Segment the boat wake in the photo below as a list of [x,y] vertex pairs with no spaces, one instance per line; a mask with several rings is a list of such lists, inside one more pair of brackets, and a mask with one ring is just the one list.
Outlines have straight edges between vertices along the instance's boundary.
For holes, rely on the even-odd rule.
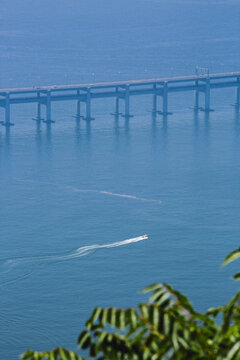
[[60,255],[50,255],[30,257],[25,257],[7,260],[5,263],[11,266],[15,266],[19,264],[34,263],[38,262],[41,263],[47,261],[51,262],[55,261],[59,262],[60,261],[67,261],[85,256],[92,252],[93,251],[99,249],[104,249],[111,248],[128,245],[130,244],[139,242],[148,239],[148,235],[143,235],[141,236],[117,242],[106,244],[98,244],[86,246],[81,247],[69,253],[64,254]]
[[116,193],[111,192],[102,190],[85,190],[71,187],[73,191],[78,192],[87,192],[98,193],[104,195],[116,197],[124,198],[141,201],[146,202],[151,202],[161,204],[162,202],[161,200],[151,199],[139,197],[132,195]]
[[[73,191],[77,193],[89,193],[102,194],[102,195],[115,197],[128,199],[137,201],[148,202],[159,204],[163,204],[161,200],[148,198],[133,196],[135,195],[117,193],[104,190],[86,189],[80,189],[73,186],[67,185],[56,184],[51,182],[42,182],[39,184],[46,185],[50,185],[64,189]],[[19,182],[30,183],[37,183],[37,181],[29,180],[18,179]]]

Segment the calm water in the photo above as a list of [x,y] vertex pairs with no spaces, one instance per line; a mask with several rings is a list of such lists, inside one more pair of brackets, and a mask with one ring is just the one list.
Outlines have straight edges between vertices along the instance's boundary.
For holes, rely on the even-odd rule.
[[[53,104],[53,118],[57,122],[49,129],[43,123],[39,129],[31,119],[35,114],[35,106],[15,106],[11,115],[16,125],[7,132],[0,128],[0,239],[1,243],[0,264],[0,357],[14,360],[27,348],[45,350],[60,344],[75,349],[77,336],[94,306],[127,306],[135,304],[143,298],[137,290],[152,282],[169,282],[189,296],[197,308],[203,310],[210,306],[224,303],[238,287],[229,279],[237,264],[221,271],[220,264],[225,255],[239,244],[240,181],[240,119],[230,104],[234,102],[234,90],[213,92],[212,105],[216,111],[208,118],[201,112],[197,118],[189,108],[193,104],[192,94],[175,95],[170,98],[170,107],[174,114],[166,121],[150,118],[151,97],[133,99],[131,106],[135,117],[128,122],[121,118],[116,122],[109,114],[113,109],[113,101],[97,101],[92,111],[97,119],[88,125],[85,121],[77,124],[72,116],[75,112],[75,102]],[[91,81],[143,78],[165,75],[192,74],[196,65],[208,66],[214,72],[239,70],[239,5],[237,1],[200,1],[138,0],[115,2],[107,0],[71,0],[13,1],[1,0],[0,29],[0,87],[69,83]],[[89,248],[76,252],[82,246],[106,245],[137,237],[146,233],[150,239],[116,247]]]

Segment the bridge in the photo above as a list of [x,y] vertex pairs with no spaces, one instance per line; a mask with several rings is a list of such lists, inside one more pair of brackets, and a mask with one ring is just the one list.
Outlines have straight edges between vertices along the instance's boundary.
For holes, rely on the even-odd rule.
[[[51,113],[51,106],[52,102],[72,100],[76,101],[76,116],[77,120],[82,118],[87,121],[93,120],[91,109],[91,102],[95,99],[113,98],[115,103],[112,115],[128,118],[133,117],[130,113],[130,98],[134,96],[147,95],[152,95],[153,100],[152,113],[166,116],[170,114],[168,106],[168,98],[171,93],[184,92],[190,91],[194,93],[194,100],[193,109],[208,112],[213,111],[210,106],[211,94],[211,90],[215,89],[232,88],[236,89],[235,101],[234,105],[238,112],[240,105],[240,72],[229,72],[225,73],[213,73],[197,74],[190,76],[167,77],[139,80],[120,81],[67,85],[57,85],[47,86],[0,89],[0,105],[5,111],[5,118],[0,123],[6,127],[14,125],[11,121],[11,106],[17,104],[23,104],[36,103],[36,116],[34,119],[39,122],[42,121],[49,124],[53,123]],[[204,93],[204,103],[200,106],[200,93]],[[123,113],[120,113],[120,101],[123,101]],[[42,117],[42,108],[45,107],[45,118]],[[161,98],[161,106],[159,109],[158,98]],[[84,106],[84,115],[82,115],[82,103]]]

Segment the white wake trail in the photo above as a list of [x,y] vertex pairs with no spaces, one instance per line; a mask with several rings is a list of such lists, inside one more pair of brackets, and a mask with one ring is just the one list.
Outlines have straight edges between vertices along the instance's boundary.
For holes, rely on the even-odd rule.
[[87,190],[75,188],[68,186],[69,190],[71,187],[73,191],[78,192],[86,192],[84,193],[90,192],[97,193],[110,196],[124,198],[140,201],[147,202],[151,202],[161,204],[162,202],[161,200],[151,199],[139,197],[133,195],[116,193],[111,192],[102,190]]
[[[146,198],[142,197],[138,197],[134,195],[117,193],[104,190],[86,189],[80,189],[73,186],[67,185],[56,184],[51,182],[38,182],[41,184],[51,185],[56,187],[56,186],[63,189],[71,190],[75,192],[82,193],[93,193],[100,194],[108,196],[116,197],[145,202],[149,202],[158,204],[162,204],[162,201],[157,199]],[[19,182],[30,183],[39,183],[36,181],[30,180],[26,180],[18,179]]]
[[8,260],[7,259],[6,264],[10,265],[15,266],[22,263],[34,263],[39,262],[41,263],[47,261],[66,261],[88,255],[91,251],[99,249],[119,247],[119,246],[123,246],[149,239],[147,235],[143,235],[141,236],[121,241],[108,244],[98,244],[86,246],[81,247],[72,252],[68,254],[60,255],[51,255],[31,257],[25,257]]

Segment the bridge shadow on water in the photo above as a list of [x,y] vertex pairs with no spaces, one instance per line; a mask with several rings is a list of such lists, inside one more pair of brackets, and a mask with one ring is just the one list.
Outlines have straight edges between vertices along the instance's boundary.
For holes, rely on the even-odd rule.
[[151,132],[152,144],[152,148],[155,150],[159,143],[161,143],[163,148],[167,147],[168,139],[168,120],[169,122],[168,116],[164,116],[159,118],[156,114],[157,113],[152,113]]
[[[145,126],[145,130],[151,134],[152,150],[156,149],[160,144],[162,148],[167,148],[168,144],[168,138],[171,131],[171,115],[167,116],[163,116],[152,113],[152,115],[149,119],[149,128]],[[78,150],[91,153],[91,145],[98,130],[94,125],[95,121],[88,121],[76,119],[75,124],[72,128],[75,145]],[[33,131],[37,152],[40,157],[44,154],[50,159],[53,151],[54,151],[53,142],[55,127],[57,127],[57,123],[54,125],[50,124],[43,124],[42,122],[36,121],[36,126],[35,131]],[[131,143],[131,138],[134,134],[134,124],[129,117],[124,119],[120,116],[114,116],[111,129],[114,141],[115,150],[117,150],[120,145],[128,147]],[[207,112],[193,111],[192,118],[192,125],[193,137],[197,143],[201,136],[201,141],[204,140],[206,146],[210,145],[211,121],[212,113]],[[18,135],[14,133],[14,127],[2,127],[0,130],[0,161],[4,159],[6,161],[10,160],[13,143]],[[234,117],[234,135],[236,139],[240,136],[240,117],[238,109],[236,109]]]

